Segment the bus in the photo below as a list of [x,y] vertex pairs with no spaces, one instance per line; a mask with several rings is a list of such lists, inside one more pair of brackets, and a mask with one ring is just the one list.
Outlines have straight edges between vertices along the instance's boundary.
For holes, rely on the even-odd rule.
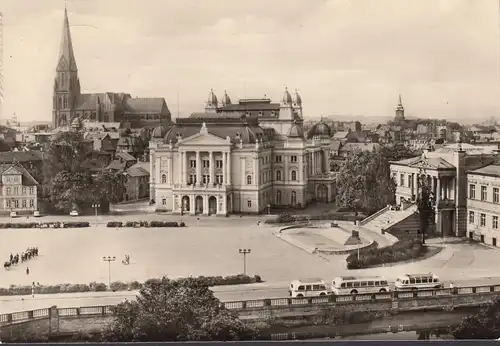
[[398,277],[395,282],[395,286],[396,290],[413,290],[424,289],[443,288],[444,286],[443,284],[437,276],[431,273],[427,273],[425,274],[406,274]]
[[325,296],[329,293],[325,282],[321,279],[299,279],[291,282],[289,289],[289,295],[292,297],[310,297]]
[[332,292],[337,295],[356,294],[390,292],[390,286],[388,282],[385,278],[381,277],[364,277],[344,276],[333,278],[332,285]]

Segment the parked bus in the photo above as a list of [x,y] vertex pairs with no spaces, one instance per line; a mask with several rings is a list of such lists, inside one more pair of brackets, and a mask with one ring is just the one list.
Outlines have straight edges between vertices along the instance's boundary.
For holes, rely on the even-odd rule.
[[345,276],[340,277],[336,277],[332,282],[332,292],[337,295],[356,294],[387,292],[390,291],[390,286],[388,282],[385,278],[381,277],[363,277]]
[[400,276],[396,279],[395,284],[395,288],[398,290],[413,290],[424,289],[443,288],[443,284],[437,276],[431,273],[425,274],[408,274]]
[[329,293],[326,285],[322,279],[298,279],[300,280],[295,280],[290,283],[289,292],[290,297],[308,297],[325,296]]

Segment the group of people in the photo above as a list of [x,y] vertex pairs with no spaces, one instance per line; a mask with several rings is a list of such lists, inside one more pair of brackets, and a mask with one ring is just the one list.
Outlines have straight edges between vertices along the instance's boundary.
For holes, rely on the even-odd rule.
[[127,265],[131,264],[130,263],[130,255],[125,255],[125,257],[123,261],[122,259],[122,264]]
[[[15,256],[11,253],[8,261],[4,262],[4,267],[7,271],[12,266],[19,264],[19,262],[23,263],[32,258],[36,256],[38,256],[38,247],[30,247],[20,254],[18,252]],[[29,267],[27,267],[26,270],[26,274],[29,275]]]

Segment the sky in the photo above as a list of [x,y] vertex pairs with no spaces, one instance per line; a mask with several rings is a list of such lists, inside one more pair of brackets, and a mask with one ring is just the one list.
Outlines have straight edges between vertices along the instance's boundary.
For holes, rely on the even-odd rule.
[[[303,111],[305,119],[335,114],[392,117],[400,92],[408,117],[455,119],[500,117],[500,75],[499,0],[146,0],[68,0],[67,5],[82,92],[125,92],[142,97],[164,97],[173,116],[185,116],[202,110],[212,87],[220,99],[226,89],[231,99],[269,97],[279,102],[286,86],[290,91],[297,89],[303,100]],[[0,0],[0,9],[3,13],[3,82],[4,96],[2,118],[10,118],[14,112],[21,121],[51,120],[52,92],[62,30],[65,0]]]

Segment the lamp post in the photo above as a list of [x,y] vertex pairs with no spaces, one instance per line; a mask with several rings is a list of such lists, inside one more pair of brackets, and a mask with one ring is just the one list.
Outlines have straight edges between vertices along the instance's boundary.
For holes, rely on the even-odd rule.
[[95,214],[96,220],[97,222],[98,216],[98,209],[100,208],[100,204],[96,203],[92,204],[92,206],[95,210]]
[[116,259],[116,257],[114,256],[103,256],[103,260],[107,262],[108,262],[108,284],[110,291],[111,289],[111,268],[110,266],[111,262],[115,261]]
[[239,253],[243,255],[244,271],[244,273],[242,274],[246,275],[246,255],[251,253],[251,249],[239,249]]

